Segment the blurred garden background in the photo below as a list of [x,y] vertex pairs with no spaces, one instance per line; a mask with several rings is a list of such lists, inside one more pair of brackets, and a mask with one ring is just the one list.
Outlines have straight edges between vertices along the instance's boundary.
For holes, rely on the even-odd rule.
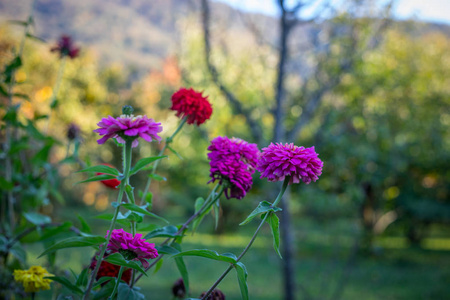
[[[20,190],[14,190],[24,198],[23,211],[35,209],[57,222],[81,226],[78,216],[89,222],[94,233],[102,235],[108,225],[116,192],[96,182],[73,185],[84,178],[77,160],[85,164],[108,163],[120,168],[120,150],[111,141],[99,148],[94,130],[101,117],[120,115],[122,105],[132,105],[138,114],[145,114],[164,125],[163,137],[170,135],[178,125],[178,119],[170,109],[170,96],[183,85],[203,91],[213,105],[213,116],[202,127],[186,126],[172,144],[180,157],[168,151],[169,158],[161,162],[158,173],[168,181],[152,181],[153,211],[176,224],[182,224],[194,211],[195,198],[209,193],[209,167],[206,149],[213,138],[220,135],[236,136],[265,148],[271,141],[290,142],[315,149],[324,163],[323,173],[317,183],[293,185],[284,201],[281,218],[283,261],[273,252],[269,228],[265,228],[248,255],[243,260],[248,269],[249,293],[254,300],[303,299],[450,299],[450,24],[413,19],[399,19],[393,13],[399,4],[394,1],[358,0],[326,1],[273,1],[274,14],[266,14],[234,8],[223,2],[201,0],[84,0],[70,1],[48,0],[0,0],[0,65],[3,70],[12,60],[26,29],[29,34],[23,47],[22,66],[14,73],[16,84],[13,102],[18,108],[14,121],[21,124],[22,133],[10,153],[26,158],[21,164]],[[188,249],[207,247],[220,252],[240,252],[252,235],[255,224],[238,226],[261,200],[273,200],[276,188],[254,175],[254,187],[243,200],[223,200],[217,230],[212,217],[204,219],[205,227],[183,241]],[[171,286],[180,276],[173,262],[167,259],[167,267],[142,280],[143,293],[150,299],[161,300],[171,299]],[[197,297],[223,272],[222,264],[204,264],[202,258],[187,258],[186,262],[190,272],[192,296]],[[53,94],[61,61],[51,49],[62,34],[70,35],[80,50],[79,58],[66,60],[61,83],[54,103]],[[61,250],[56,257],[56,268],[80,271],[89,264],[94,251],[82,249],[67,256]],[[36,258],[43,250],[38,232],[23,239],[29,263],[45,264],[46,258]],[[236,280],[232,274],[218,287],[232,300],[241,298]],[[3,144],[5,123],[10,121],[6,93],[0,95],[1,139]],[[133,157],[156,155],[163,144],[142,144]],[[131,178],[136,189],[144,189],[146,176]],[[80,134],[73,138],[67,134],[69,128],[80,128]],[[14,188],[3,178],[0,187],[4,191]],[[77,157],[60,164],[76,148]],[[29,157],[29,145],[42,150]],[[442,9],[449,9],[450,1],[441,0]],[[34,22],[24,27],[31,10]],[[1,161],[3,170],[6,153],[2,150]],[[38,170],[47,170],[45,182]],[[143,233],[150,225],[137,228]]]

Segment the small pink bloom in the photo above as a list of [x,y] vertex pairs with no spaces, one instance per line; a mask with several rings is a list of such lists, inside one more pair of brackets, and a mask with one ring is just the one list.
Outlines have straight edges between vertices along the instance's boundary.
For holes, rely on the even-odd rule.
[[158,253],[155,247],[155,243],[150,243],[141,238],[143,234],[135,234],[134,238],[133,235],[127,232],[122,229],[114,229],[111,234],[111,238],[107,246],[107,250],[108,254],[119,252],[123,255],[125,259],[130,260],[136,260],[140,261],[145,269],[149,266],[148,259],[153,259],[158,257]]
[[289,184],[296,183],[300,183],[300,180],[307,184],[318,179],[322,172],[323,163],[319,158],[313,147],[308,148],[295,146],[293,143],[283,145],[279,143],[274,144],[272,142],[267,148],[263,148],[262,153],[258,161],[257,170],[261,172],[261,178],[266,178],[271,182],[284,180],[286,176],[291,177]]
[[108,118],[104,118],[97,124],[100,128],[93,131],[104,137],[97,140],[98,144],[103,144],[110,138],[115,138],[120,143],[125,144],[125,138],[130,137],[134,137],[132,147],[136,147],[138,144],[138,136],[149,142],[153,140],[161,141],[161,137],[157,134],[162,131],[161,123],[156,123],[153,119],[149,119],[146,115],[134,117],[133,115],[121,115],[120,117],[114,118],[108,115]]

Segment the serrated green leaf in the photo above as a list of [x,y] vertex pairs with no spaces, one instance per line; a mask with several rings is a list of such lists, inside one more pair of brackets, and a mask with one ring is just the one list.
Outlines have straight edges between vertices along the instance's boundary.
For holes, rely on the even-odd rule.
[[130,172],[130,176],[135,174],[140,170],[149,164],[168,156],[156,156],[154,157],[149,157],[140,159],[133,167]]
[[89,182],[99,181],[111,179],[115,179],[116,177],[112,175],[111,175],[103,174],[105,175],[100,175],[94,176],[88,179],[74,183],[77,184]]
[[236,259],[230,256],[230,254],[228,253],[221,255],[220,255],[215,251],[207,249],[196,249],[192,250],[189,250],[181,252],[172,257],[191,256],[204,257],[218,261],[222,261],[227,262],[232,264],[236,263]]
[[46,224],[51,222],[51,218],[45,215],[35,212],[26,212],[28,213],[23,213],[23,215],[27,220],[33,224],[38,225]]
[[247,271],[244,264],[240,262],[237,263],[233,265],[236,271],[241,294],[243,300],[248,300],[249,298],[248,294],[247,279]]
[[145,240],[158,237],[177,237],[178,228],[172,225],[170,225],[162,228],[158,228],[148,233],[144,238]]
[[279,228],[279,219],[274,212],[269,212],[269,215],[266,221],[270,226],[271,228],[273,239],[273,245],[275,250],[279,256],[281,259],[282,257],[279,248],[280,243]]
[[260,202],[257,208],[242,222],[238,225],[244,225],[248,223],[257,216],[262,213],[264,213],[270,211],[276,212],[281,210],[281,209],[277,207],[273,207],[270,202],[265,201],[261,201],[263,202]]
[[50,279],[57,282],[61,284],[77,295],[81,296],[85,293],[82,290],[70,282],[67,278],[58,276],[50,276],[48,277],[43,277],[49,279]]
[[48,248],[42,253],[38,256],[38,258],[49,253],[52,253],[60,249],[76,247],[80,247],[97,246],[105,242],[107,240],[103,237],[99,236],[82,236],[78,237],[73,237],[60,241],[52,246]]
[[134,269],[143,273],[146,277],[147,275],[144,270],[137,262],[133,261],[128,261],[119,253],[115,253],[108,255],[104,260],[115,265],[123,266],[126,267]]
[[118,176],[120,175],[120,172],[116,169],[112,167],[104,165],[98,165],[96,166],[92,166],[76,172],[76,173],[87,172],[91,172],[108,174]]

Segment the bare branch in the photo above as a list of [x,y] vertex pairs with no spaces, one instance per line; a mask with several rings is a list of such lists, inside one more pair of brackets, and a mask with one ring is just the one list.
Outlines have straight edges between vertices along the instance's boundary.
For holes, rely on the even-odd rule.
[[204,39],[205,60],[210,74],[214,83],[220,90],[229,102],[234,110],[239,114],[242,114],[246,119],[253,137],[258,143],[262,143],[262,131],[260,127],[255,120],[250,117],[250,112],[242,106],[241,102],[237,98],[222,82],[219,77],[219,74],[216,68],[213,64],[211,60],[211,55],[210,30],[209,26],[210,22],[210,12],[208,0],[201,0],[202,8],[202,23]]

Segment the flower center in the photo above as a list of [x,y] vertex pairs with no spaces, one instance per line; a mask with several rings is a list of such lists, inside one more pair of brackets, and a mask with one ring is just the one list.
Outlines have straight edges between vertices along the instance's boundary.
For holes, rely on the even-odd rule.
[[119,251],[126,260],[132,260],[138,257],[138,255],[134,252],[130,250],[126,249],[120,249]]

